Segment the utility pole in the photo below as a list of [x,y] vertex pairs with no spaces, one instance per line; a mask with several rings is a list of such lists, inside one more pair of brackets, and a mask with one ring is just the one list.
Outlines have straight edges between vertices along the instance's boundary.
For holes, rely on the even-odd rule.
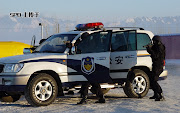
[[59,23],[58,25],[58,34],[59,32]]
[[39,26],[41,26],[41,39],[43,39],[43,27],[42,23],[39,23]]

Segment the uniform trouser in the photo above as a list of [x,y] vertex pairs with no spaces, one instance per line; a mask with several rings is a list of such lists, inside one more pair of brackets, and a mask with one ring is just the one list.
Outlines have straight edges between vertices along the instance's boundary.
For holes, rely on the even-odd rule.
[[103,98],[103,93],[101,89],[101,87],[99,83],[93,83],[85,82],[87,83],[83,83],[81,87],[81,92],[80,92],[82,96],[83,97],[87,97],[88,93],[88,89],[89,85],[92,85],[92,87],[95,91],[97,97],[99,98]]
[[159,76],[163,71],[163,68],[158,67],[154,66],[152,70],[152,73],[150,77],[150,83],[151,87],[154,92],[155,95],[160,94],[162,93],[162,89],[158,83],[157,80],[158,82]]

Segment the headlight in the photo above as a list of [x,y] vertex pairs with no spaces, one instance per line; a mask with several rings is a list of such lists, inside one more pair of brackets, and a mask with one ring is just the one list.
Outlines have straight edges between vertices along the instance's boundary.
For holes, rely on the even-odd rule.
[[22,68],[24,65],[25,64],[20,63],[18,64],[5,64],[4,71],[5,72],[19,72]]

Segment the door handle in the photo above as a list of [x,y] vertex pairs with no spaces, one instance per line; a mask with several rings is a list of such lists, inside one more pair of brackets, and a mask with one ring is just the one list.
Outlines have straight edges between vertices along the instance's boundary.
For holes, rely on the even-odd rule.
[[106,57],[97,57],[97,60],[106,60]]
[[129,55],[125,56],[125,58],[134,58],[136,56],[134,55]]

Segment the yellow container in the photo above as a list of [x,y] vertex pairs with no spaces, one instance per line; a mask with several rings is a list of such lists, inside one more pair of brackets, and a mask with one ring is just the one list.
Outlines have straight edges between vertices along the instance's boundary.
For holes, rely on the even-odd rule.
[[30,48],[30,45],[24,43],[11,41],[7,41],[7,43],[5,40],[4,42],[0,42],[0,58],[5,57],[18,55],[22,55],[23,53],[23,49],[26,48]]

